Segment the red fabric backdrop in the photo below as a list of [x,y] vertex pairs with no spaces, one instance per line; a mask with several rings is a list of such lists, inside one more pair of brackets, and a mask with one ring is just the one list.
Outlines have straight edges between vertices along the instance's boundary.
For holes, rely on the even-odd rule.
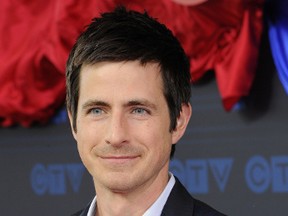
[[264,0],[209,0],[201,4],[190,6],[178,4],[170,0],[143,0],[139,1],[121,0],[83,0],[79,1],[69,0],[34,1],[22,0],[2,0],[0,10],[0,123],[3,127],[18,124],[29,126],[33,123],[46,123],[59,107],[65,102],[65,63],[69,52],[77,36],[90,21],[94,17],[105,11],[113,10],[116,5],[120,4],[139,11],[147,10],[149,14],[168,26],[182,43],[191,63],[192,82],[197,82],[208,70],[215,69],[216,79],[225,110],[230,110],[239,100],[243,96],[248,95],[254,78],[262,29],[262,9]]

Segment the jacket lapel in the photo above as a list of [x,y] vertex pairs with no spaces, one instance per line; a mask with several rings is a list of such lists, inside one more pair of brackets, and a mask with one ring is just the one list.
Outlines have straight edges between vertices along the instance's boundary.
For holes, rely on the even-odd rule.
[[194,206],[194,202],[192,197],[189,193],[176,177],[175,178],[176,182],[171,192],[165,205],[164,206],[161,216],[173,216],[177,215],[186,216],[190,215],[189,216],[193,215]]
[[89,205],[88,205],[83,209],[72,215],[70,216],[87,216],[87,214],[89,210],[91,203],[90,201]]

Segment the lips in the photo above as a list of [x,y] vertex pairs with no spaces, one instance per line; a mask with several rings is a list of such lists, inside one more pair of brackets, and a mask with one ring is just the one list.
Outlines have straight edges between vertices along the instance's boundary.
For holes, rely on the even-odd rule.
[[100,157],[105,163],[112,164],[125,164],[132,163],[137,160],[140,156],[136,155],[137,156],[132,155],[134,156],[100,156]]

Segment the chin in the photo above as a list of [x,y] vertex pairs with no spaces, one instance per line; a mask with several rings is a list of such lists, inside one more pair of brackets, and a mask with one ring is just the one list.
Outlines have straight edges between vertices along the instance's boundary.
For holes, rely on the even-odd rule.
[[140,179],[134,178],[133,177],[131,174],[132,173],[114,173],[109,175],[107,175],[104,180],[103,178],[102,184],[103,186],[116,193],[126,193],[136,188],[140,185],[141,185],[141,177]]
[[129,192],[135,188],[135,185],[134,184],[130,182],[118,181],[112,181],[107,184],[107,188],[109,188],[109,190],[115,193],[117,193],[124,194]]

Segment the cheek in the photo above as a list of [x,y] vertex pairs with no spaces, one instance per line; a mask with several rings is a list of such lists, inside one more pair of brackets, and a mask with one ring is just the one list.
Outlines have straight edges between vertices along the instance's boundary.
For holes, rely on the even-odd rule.
[[79,153],[79,154],[84,156],[88,153],[91,152],[95,145],[100,142],[100,135],[104,133],[101,130],[101,128],[96,128],[95,125],[89,125],[79,122],[78,126],[77,137],[77,145]]
[[80,130],[78,130],[77,138],[78,136],[77,142],[77,146],[79,155],[81,159],[81,160],[87,169],[92,175],[93,172],[94,162],[95,156],[93,152],[94,147],[99,143],[97,136],[97,133],[95,133],[91,130],[82,130],[83,128]]
[[155,127],[155,124],[154,127],[150,127],[145,130],[142,130],[141,132],[145,140],[146,146],[154,157],[159,158],[159,159],[165,157],[167,156],[165,155],[170,155],[171,146],[172,142],[172,136],[168,129],[170,128],[166,127]]

